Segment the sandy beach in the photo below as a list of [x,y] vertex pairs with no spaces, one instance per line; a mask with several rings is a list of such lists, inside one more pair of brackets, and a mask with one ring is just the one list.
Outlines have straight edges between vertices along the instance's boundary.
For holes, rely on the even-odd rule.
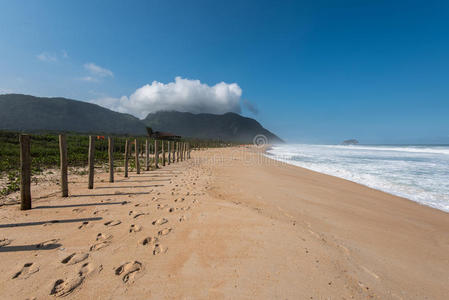
[[87,176],[70,176],[69,198],[59,197],[59,185],[33,185],[33,210],[19,212],[18,205],[0,206],[0,299],[50,299],[60,297],[71,299],[374,299],[447,299],[449,292],[449,214],[429,207],[345,180],[274,161],[263,156],[260,149],[253,147],[192,151],[192,159],[136,175],[133,171],[128,179],[123,178],[123,173],[116,173],[116,183],[108,183],[108,173],[97,173],[93,190],[87,190]]

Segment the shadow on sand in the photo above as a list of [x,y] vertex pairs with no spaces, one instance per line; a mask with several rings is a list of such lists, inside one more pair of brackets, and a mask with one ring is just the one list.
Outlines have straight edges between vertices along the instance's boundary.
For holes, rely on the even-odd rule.
[[160,184],[158,185],[151,185],[133,186],[107,186],[95,187],[95,189],[112,189],[129,188],[145,188],[156,187],[165,186]]
[[70,195],[70,197],[90,197],[107,196],[123,196],[148,194],[150,194],[150,192],[133,192],[131,193],[121,193],[103,194],[86,194],[74,195]]
[[126,201],[123,201],[119,202],[112,202],[98,203],[94,203],[76,204],[61,205],[57,205],[51,206],[52,205],[46,206],[39,206],[32,208],[34,209],[38,209],[57,208],[63,208],[82,207],[96,206],[107,205],[118,205],[122,204],[122,205],[127,203]]
[[52,244],[42,245],[38,244],[28,245],[10,246],[0,247],[0,253],[3,252],[12,252],[25,251],[44,250],[50,250],[58,248],[63,245],[59,243],[50,243]]
[[20,227],[25,226],[34,226],[47,224],[62,223],[69,223],[82,222],[95,221],[102,220],[102,218],[100,217],[94,217],[92,218],[85,218],[73,219],[53,220],[46,221],[30,222],[18,223],[4,224],[0,224],[0,228]]

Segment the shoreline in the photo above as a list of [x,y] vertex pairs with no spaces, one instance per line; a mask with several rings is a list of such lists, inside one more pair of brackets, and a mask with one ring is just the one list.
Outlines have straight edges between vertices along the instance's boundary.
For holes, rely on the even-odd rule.
[[449,214],[449,208],[445,210],[445,209],[439,207],[435,204],[431,203],[423,203],[422,200],[414,200],[404,193],[399,192],[391,191],[386,188],[376,187],[377,186],[367,184],[335,175],[326,173],[321,171],[314,170],[300,165],[295,164],[294,162],[287,159],[278,158],[280,159],[275,158],[276,155],[267,152],[273,148],[269,147],[264,151],[264,155],[269,158],[275,161],[281,162],[286,164],[294,166],[321,174],[334,177],[348,181],[353,183],[358,184],[371,189],[383,192],[387,194],[407,200],[418,204],[422,206],[429,207],[445,213]]
[[[0,247],[2,262],[0,269],[0,298],[47,299],[63,296],[69,299],[163,298],[228,299],[318,298],[393,299],[444,299],[449,292],[449,220],[447,213],[343,179],[273,160],[260,154],[260,148],[223,148],[192,152],[192,159],[138,175],[132,172],[127,180],[118,172],[116,184],[107,182],[108,173],[98,173],[94,190],[87,190],[87,176],[71,177],[69,188],[71,196],[65,199],[56,194],[39,199],[31,211],[19,212],[16,205],[0,207],[0,240],[7,239],[10,243]],[[44,186],[40,192],[45,195],[48,187]]]

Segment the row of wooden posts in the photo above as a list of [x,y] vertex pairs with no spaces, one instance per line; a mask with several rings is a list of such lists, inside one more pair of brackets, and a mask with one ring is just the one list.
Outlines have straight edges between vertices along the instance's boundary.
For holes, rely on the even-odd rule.
[[[21,210],[31,210],[31,150],[30,135],[21,134],[19,138],[20,146],[20,180]],[[185,142],[165,141],[154,140],[154,167],[159,169],[159,155],[161,155],[161,166],[189,159],[191,151],[190,144]],[[66,135],[59,135],[60,164],[61,176],[61,191],[62,197],[68,197],[68,177],[67,173],[68,169]],[[132,145],[134,144],[135,150],[135,161],[136,173],[139,174],[141,170],[139,158],[139,143],[137,138],[132,143],[126,138],[124,156],[124,177],[128,178],[129,168],[128,168]],[[93,189],[94,185],[94,174],[95,136],[89,136],[88,163],[88,189]],[[114,161],[113,156],[114,142],[113,137],[108,137],[109,176],[109,182],[114,182]],[[149,140],[145,139],[145,170],[149,172],[151,163],[150,160],[150,147]],[[159,146],[161,146],[161,154],[159,151]],[[164,146],[167,145],[167,152]]]

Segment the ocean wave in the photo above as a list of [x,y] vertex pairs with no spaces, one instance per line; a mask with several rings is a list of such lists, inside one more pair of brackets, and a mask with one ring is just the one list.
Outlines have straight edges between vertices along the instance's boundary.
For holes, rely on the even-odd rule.
[[415,201],[444,211],[449,212],[449,148],[438,146],[357,146],[323,145],[283,145],[274,147],[267,152],[271,158],[322,173],[342,178]]

